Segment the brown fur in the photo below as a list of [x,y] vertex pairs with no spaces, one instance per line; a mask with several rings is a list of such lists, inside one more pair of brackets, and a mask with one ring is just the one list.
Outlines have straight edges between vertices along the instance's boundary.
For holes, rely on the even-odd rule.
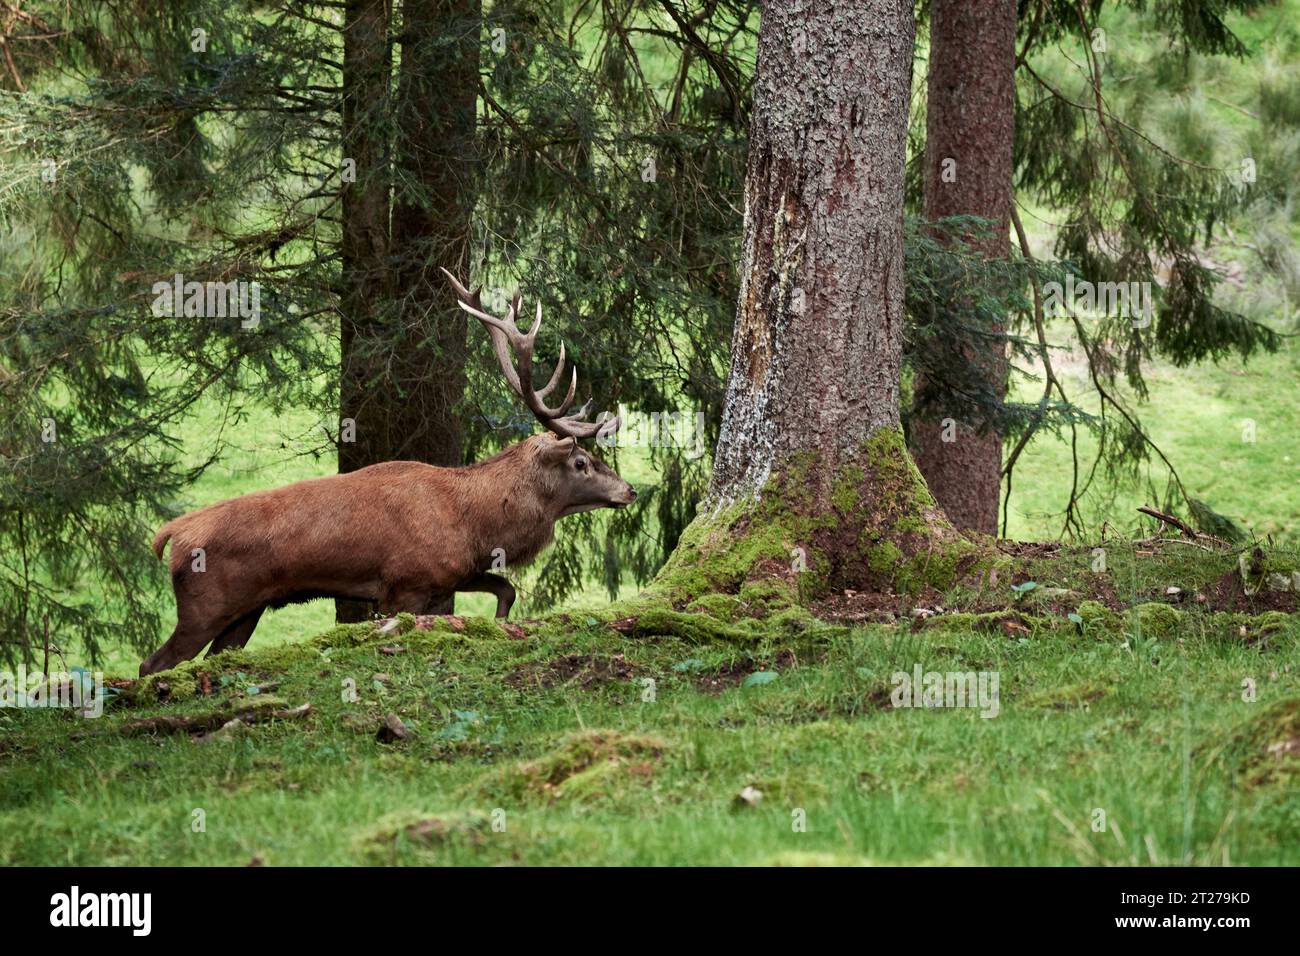
[[[629,504],[636,495],[629,484],[570,440],[542,433],[506,449],[489,460],[461,468],[442,468],[410,461],[381,463],[349,473],[309,480],[216,503],[170,521],[159,530],[152,546],[159,558],[170,540],[170,568],[177,601],[178,624],[170,639],[140,666],[143,676],[192,658],[211,641],[210,654],[246,644],[264,608],[321,597],[375,601],[383,613],[421,612],[457,591],[488,591],[498,597],[497,617],[507,616],[515,592],[506,579],[488,573],[495,549],[503,549],[508,566],[526,564],[551,542],[555,520],[570,513]],[[196,549],[203,549],[204,571],[194,571]]]

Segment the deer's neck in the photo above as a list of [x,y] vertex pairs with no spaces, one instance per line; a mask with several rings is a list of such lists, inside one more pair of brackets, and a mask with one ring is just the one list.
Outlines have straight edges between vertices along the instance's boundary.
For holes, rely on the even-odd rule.
[[528,441],[508,447],[492,458],[461,470],[467,498],[465,512],[475,518],[469,523],[475,549],[481,561],[490,562],[504,552],[506,564],[514,565],[528,562],[550,543],[562,507],[544,469],[538,465]]

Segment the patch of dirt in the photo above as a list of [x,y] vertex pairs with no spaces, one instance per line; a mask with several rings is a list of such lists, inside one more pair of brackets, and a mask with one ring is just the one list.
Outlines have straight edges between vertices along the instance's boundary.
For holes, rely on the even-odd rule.
[[[995,608],[1004,612],[993,616],[988,616],[974,622],[973,629],[978,632],[989,633],[999,633],[1009,638],[1015,639],[1027,636],[1033,631],[1026,617],[1020,612],[1013,609],[1006,609],[1004,605]],[[941,623],[944,615],[934,615],[917,621],[917,628],[922,629],[929,625]]]
[[863,591],[847,589],[828,593],[809,605],[810,612],[819,619],[834,624],[894,623],[911,616],[913,610],[918,607],[933,608],[942,604],[942,595],[930,588],[918,595],[902,595],[888,591]]
[[[1159,602],[1207,611],[1259,614],[1267,611],[1300,612],[1300,592],[1293,589],[1277,590],[1263,585],[1256,594],[1248,595],[1237,571],[1227,572],[1203,590],[1185,590],[1173,595],[1162,591],[1138,595],[1135,602],[1131,594],[1118,592],[1111,574],[1084,574],[1067,589],[1048,584],[1027,594],[1020,609],[1008,587],[1032,580],[1027,570],[1019,570],[992,585],[987,581],[963,580],[966,586],[980,589],[978,595],[962,599],[956,606],[945,606],[943,596],[931,588],[920,594],[899,594],[889,591],[847,589],[830,592],[809,605],[809,610],[818,618],[829,623],[852,625],[897,623],[911,618],[921,624],[947,612],[985,614],[1006,611],[1011,621],[1023,623],[1017,612],[1068,616],[1084,601],[1096,601],[1111,611],[1123,613],[1135,604]],[[1060,544],[1001,541],[998,549],[1018,558],[1050,558],[1062,550]]]
[[734,662],[707,674],[701,675],[696,680],[696,688],[704,693],[718,694],[727,689],[739,685],[748,674],[757,670],[751,662]]
[[717,695],[728,689],[739,686],[750,674],[762,671],[782,671],[794,668],[799,664],[794,651],[786,649],[778,652],[773,658],[756,661],[735,661],[713,671],[699,675],[696,679],[696,688],[703,693]]
[[[415,615],[415,628],[424,631],[433,630],[435,623],[443,623],[457,633],[465,632],[467,625],[466,617],[462,615]],[[511,639],[524,640],[528,637],[528,629],[518,624],[500,619],[492,619]],[[381,618],[374,621],[380,634],[396,633],[399,627],[398,618]],[[380,653],[400,653],[404,648],[395,651],[382,649]]]
[[[1278,702],[1259,713],[1241,727],[1226,743],[1227,757],[1237,762],[1249,787],[1276,785],[1291,790],[1300,776],[1300,698],[1292,697]],[[1200,757],[1208,760],[1221,758],[1220,746],[1211,746],[1207,752],[1200,750]]]
[[312,713],[312,705],[308,703],[292,708],[284,708],[277,702],[268,700],[232,711],[224,711],[195,715],[163,715],[131,721],[119,727],[119,733],[125,736],[155,735],[173,733],[205,734],[214,732],[233,724],[249,725],[271,719],[281,720],[303,718]]
[[630,681],[634,676],[634,669],[622,654],[608,656],[569,654],[544,663],[531,662],[517,668],[505,677],[505,684],[517,688],[537,688],[549,689],[559,686],[572,684],[584,690],[599,684]]
[[1090,588],[1087,597],[1097,601],[1109,609],[1115,611],[1121,611],[1127,608],[1127,602],[1122,601],[1109,576],[1105,575],[1093,575]]
[[1272,590],[1262,586],[1255,595],[1247,595],[1240,575],[1236,571],[1226,573],[1206,589],[1205,593],[1207,609],[1251,613],[1260,613],[1273,610],[1294,613],[1300,608],[1300,597],[1294,590]]
[[1026,542],[1006,540],[999,540],[996,547],[1000,552],[1016,558],[1032,558],[1051,557],[1060,552],[1063,546],[1058,542]]
[[370,854],[381,854],[394,849],[403,842],[424,849],[432,849],[452,842],[477,847],[484,843],[486,834],[490,829],[490,819],[481,813],[471,812],[444,816],[422,816],[411,813],[403,813],[387,818],[362,839],[363,848]]
[[401,829],[401,834],[406,840],[425,846],[430,846],[442,843],[455,836],[464,837],[472,845],[480,845],[484,839],[479,827],[470,822],[462,820],[448,820],[435,817],[431,817],[414,822]]
[[867,692],[865,699],[868,704],[875,709],[893,709],[893,704],[892,700],[893,694],[892,688],[886,685],[880,685]]

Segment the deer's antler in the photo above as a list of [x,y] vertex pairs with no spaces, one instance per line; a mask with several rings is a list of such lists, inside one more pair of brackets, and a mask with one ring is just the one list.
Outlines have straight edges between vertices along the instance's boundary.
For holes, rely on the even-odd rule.
[[[566,356],[565,347],[561,344],[559,360],[549,381],[541,390],[534,390],[532,383],[533,346],[541,324],[542,312],[541,303],[537,304],[535,319],[526,334],[518,328],[517,318],[522,307],[522,299],[517,295],[511,300],[507,317],[502,320],[483,311],[479,288],[471,292],[447,270],[442,268],[457,294],[460,307],[483,323],[488,330],[500,368],[511,387],[544,426],[559,436],[579,439],[608,436],[617,431],[621,420],[616,416],[603,422],[584,421],[591,408],[591,400],[570,416],[565,416],[575,397],[577,385],[577,370],[573,369],[565,398],[553,409],[544,402],[558,385],[563,374]],[[510,357],[511,349],[516,357],[513,366]]]

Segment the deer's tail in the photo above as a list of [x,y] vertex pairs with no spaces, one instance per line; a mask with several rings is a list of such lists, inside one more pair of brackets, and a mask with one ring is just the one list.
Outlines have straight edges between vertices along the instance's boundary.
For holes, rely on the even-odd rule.
[[163,551],[168,541],[175,533],[177,521],[175,519],[168,522],[161,527],[155,536],[152,547],[157,558],[162,559]]

